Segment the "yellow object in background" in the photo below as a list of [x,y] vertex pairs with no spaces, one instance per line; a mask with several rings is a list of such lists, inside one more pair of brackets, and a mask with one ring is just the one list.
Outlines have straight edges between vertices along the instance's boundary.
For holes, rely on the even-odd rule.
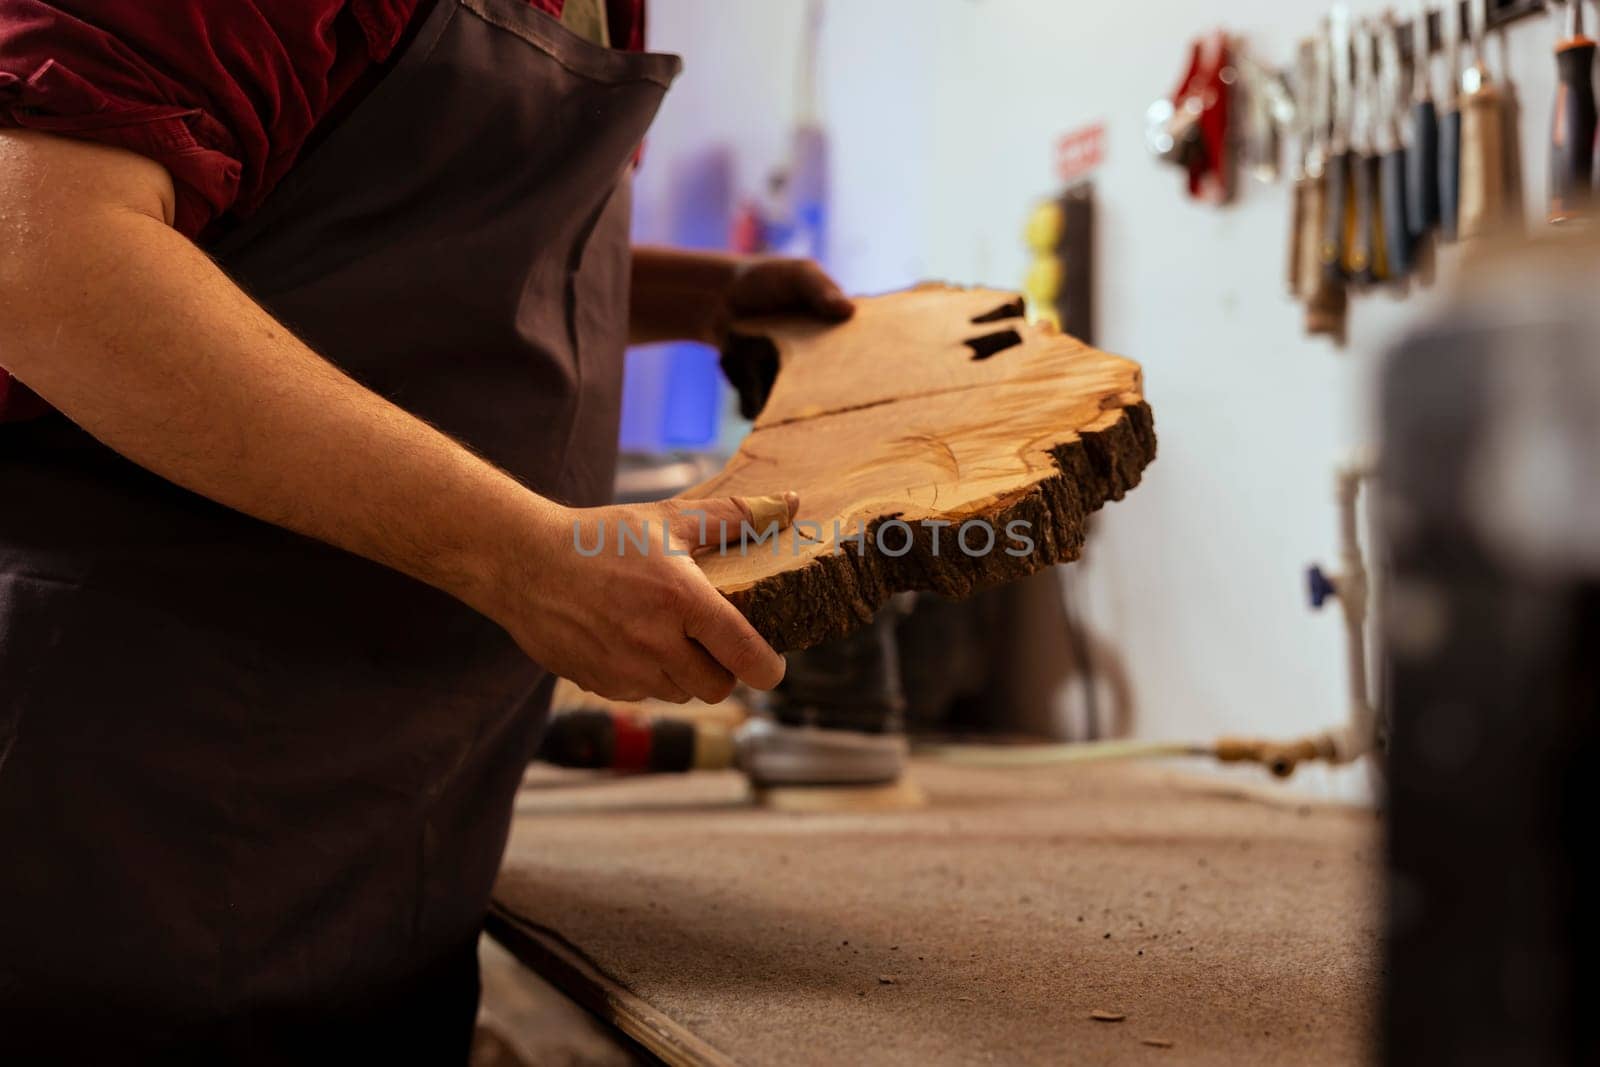
[[1054,197],[1035,204],[1027,215],[1021,234],[1030,256],[1022,286],[1027,317],[1031,322],[1049,323],[1088,342],[1092,333],[1093,306],[1091,284],[1093,269],[1093,186],[1088,180],[1079,180]]
[[1064,232],[1065,214],[1059,202],[1053,200],[1041,203],[1030,215],[1024,227],[1024,239],[1027,246],[1036,253],[1054,255],[1059,248]]
[[1033,253],[1022,287],[1030,321],[1050,321],[1059,328],[1061,322],[1057,307],[1064,280],[1064,265],[1059,257],[1060,244],[1064,236],[1065,214],[1059,202],[1053,200],[1041,203],[1030,215],[1025,224],[1023,237],[1026,245]]
[[1062,263],[1053,256],[1036,256],[1030,264],[1023,285],[1024,294],[1030,303],[1049,306],[1054,304],[1061,290],[1064,277],[1064,269]]

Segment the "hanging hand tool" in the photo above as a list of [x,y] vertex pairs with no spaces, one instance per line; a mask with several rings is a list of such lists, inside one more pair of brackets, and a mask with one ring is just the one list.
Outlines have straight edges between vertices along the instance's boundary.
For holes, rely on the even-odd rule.
[[1351,143],[1351,157],[1353,209],[1349,214],[1345,262],[1346,275],[1356,284],[1369,284],[1384,279],[1383,236],[1379,195],[1379,158],[1375,150],[1374,137],[1378,125],[1376,110],[1378,95],[1375,91],[1373,33],[1364,19],[1353,36],[1355,70],[1353,89],[1356,104]]
[[[1310,304],[1329,301],[1325,294],[1329,281],[1323,270],[1321,249],[1328,206],[1327,162],[1330,152],[1331,108],[1331,79],[1328,31],[1325,22],[1318,35],[1302,44],[1303,82],[1299,90],[1305,101],[1303,136],[1306,194],[1304,208],[1298,219],[1301,232],[1298,241],[1300,260],[1297,295]],[[1337,316],[1342,323],[1344,304],[1341,285],[1337,292]]]
[[1399,125],[1405,101],[1400,53],[1399,27],[1390,14],[1375,24],[1378,31],[1379,73],[1374,82],[1376,99],[1375,116],[1377,127],[1375,146],[1379,161],[1379,212],[1381,219],[1381,258],[1384,278],[1393,281],[1405,280],[1411,269],[1411,236],[1407,221],[1407,152]]
[[1328,335],[1341,343],[1344,337],[1348,300],[1335,249],[1330,263],[1323,247],[1329,232],[1342,236],[1345,197],[1342,193],[1343,175],[1339,176],[1341,196],[1334,198],[1334,178],[1328,165],[1333,152],[1333,102],[1331,30],[1325,21],[1313,46],[1310,88],[1311,114],[1305,168],[1309,184],[1304,213],[1299,220],[1304,230],[1301,242],[1300,294],[1306,302],[1305,329],[1309,335]]
[[1323,272],[1330,280],[1342,283],[1346,276],[1347,238],[1351,228],[1353,167],[1350,141],[1352,98],[1350,47],[1350,25],[1348,9],[1340,4],[1331,11],[1327,44],[1330,54],[1332,115],[1329,149],[1325,165],[1326,202],[1321,257]]
[[1263,183],[1275,183],[1281,178],[1284,133],[1295,129],[1298,123],[1296,100],[1283,71],[1259,61],[1242,47],[1235,50],[1234,64],[1239,81],[1244,91],[1244,115],[1242,135],[1242,156],[1245,168],[1253,179]]
[[1309,281],[1306,271],[1306,220],[1313,212],[1320,217],[1321,204],[1313,204],[1321,166],[1317,178],[1311,174],[1311,158],[1315,139],[1316,95],[1316,40],[1308,37],[1297,46],[1292,91],[1296,103],[1291,130],[1292,135],[1290,179],[1291,183],[1291,216],[1287,265],[1287,287],[1291,296],[1298,298]]
[[1591,199],[1597,118],[1596,100],[1592,79],[1596,43],[1583,32],[1582,0],[1568,0],[1567,34],[1556,46],[1558,81],[1551,136],[1549,219],[1552,223],[1562,222],[1587,213]]
[[1291,168],[1291,219],[1289,231],[1290,243],[1286,264],[1287,290],[1291,296],[1299,297],[1302,283],[1303,238],[1306,218],[1310,207],[1312,181],[1306,169],[1304,156],[1297,149]]
[[1460,163],[1460,195],[1458,232],[1463,239],[1481,236],[1497,230],[1503,223],[1508,213],[1505,114],[1502,94],[1491,78],[1486,63],[1487,0],[1472,0],[1470,7],[1472,61],[1462,75]]
[[1412,24],[1413,58],[1413,102],[1411,112],[1411,141],[1407,162],[1407,231],[1414,246],[1439,224],[1439,120],[1432,94],[1430,15],[1429,6],[1424,2]]
[[1228,34],[1220,31],[1192,43],[1189,65],[1171,100],[1158,101],[1147,110],[1146,140],[1157,158],[1183,166],[1187,172],[1190,196],[1220,204],[1231,200],[1234,190],[1234,139],[1230,115],[1234,85],[1238,78]]
[[1443,108],[1439,123],[1439,221],[1441,238],[1448,243],[1457,239],[1459,227],[1460,147],[1461,138],[1460,75],[1459,63],[1461,35],[1460,0],[1447,0],[1440,12],[1441,27],[1447,63],[1446,95],[1441,102]]

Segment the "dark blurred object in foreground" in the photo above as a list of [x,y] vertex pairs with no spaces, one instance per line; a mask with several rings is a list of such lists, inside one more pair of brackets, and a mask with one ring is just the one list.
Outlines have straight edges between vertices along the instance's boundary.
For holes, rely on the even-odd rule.
[[1383,1023],[1384,1059],[1389,1064],[1571,1064],[1600,1062],[1600,1032],[1588,1019],[1600,999],[1600,874],[1591,819],[1600,793],[1596,650],[1600,648],[1600,429],[1600,245],[1583,239],[1484,252],[1444,315],[1391,354],[1381,381],[1382,454],[1380,523],[1392,570],[1382,640],[1391,672],[1389,779],[1389,961]]

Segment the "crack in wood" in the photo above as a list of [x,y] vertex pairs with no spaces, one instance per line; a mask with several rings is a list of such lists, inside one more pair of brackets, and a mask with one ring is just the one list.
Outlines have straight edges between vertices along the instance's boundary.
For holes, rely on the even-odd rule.
[[1013,328],[969,339],[964,342],[973,352],[972,359],[976,361],[986,360],[999,353],[1022,344],[1021,335]]
[[1002,304],[990,311],[971,317],[969,321],[973,324],[978,325],[1014,318],[1022,318],[1025,313],[1025,304],[1023,298],[1019,298]]

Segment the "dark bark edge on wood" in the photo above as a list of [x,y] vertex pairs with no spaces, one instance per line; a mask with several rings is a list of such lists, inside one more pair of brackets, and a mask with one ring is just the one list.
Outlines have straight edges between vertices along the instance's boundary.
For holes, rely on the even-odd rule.
[[972,516],[990,521],[1001,539],[1009,522],[1028,521],[1035,550],[1020,556],[1006,554],[999,539],[993,552],[969,558],[954,546],[954,528],[941,529],[941,554],[932,553],[932,530],[912,522],[913,548],[897,558],[875,550],[877,526],[898,516],[889,513],[867,524],[867,550],[859,553],[854,546],[810,561],[806,566],[767,577],[750,588],[727,595],[777,651],[799,651],[848,633],[870,620],[894,592],[931,591],[960,600],[984,588],[1030,575],[1048,566],[1079,558],[1090,515],[1108,501],[1120,499],[1140,481],[1143,469],[1156,457],[1156,440],[1152,412],[1146,402],[1122,408],[1123,416],[1110,426],[1051,448],[1057,471],[992,513]]

